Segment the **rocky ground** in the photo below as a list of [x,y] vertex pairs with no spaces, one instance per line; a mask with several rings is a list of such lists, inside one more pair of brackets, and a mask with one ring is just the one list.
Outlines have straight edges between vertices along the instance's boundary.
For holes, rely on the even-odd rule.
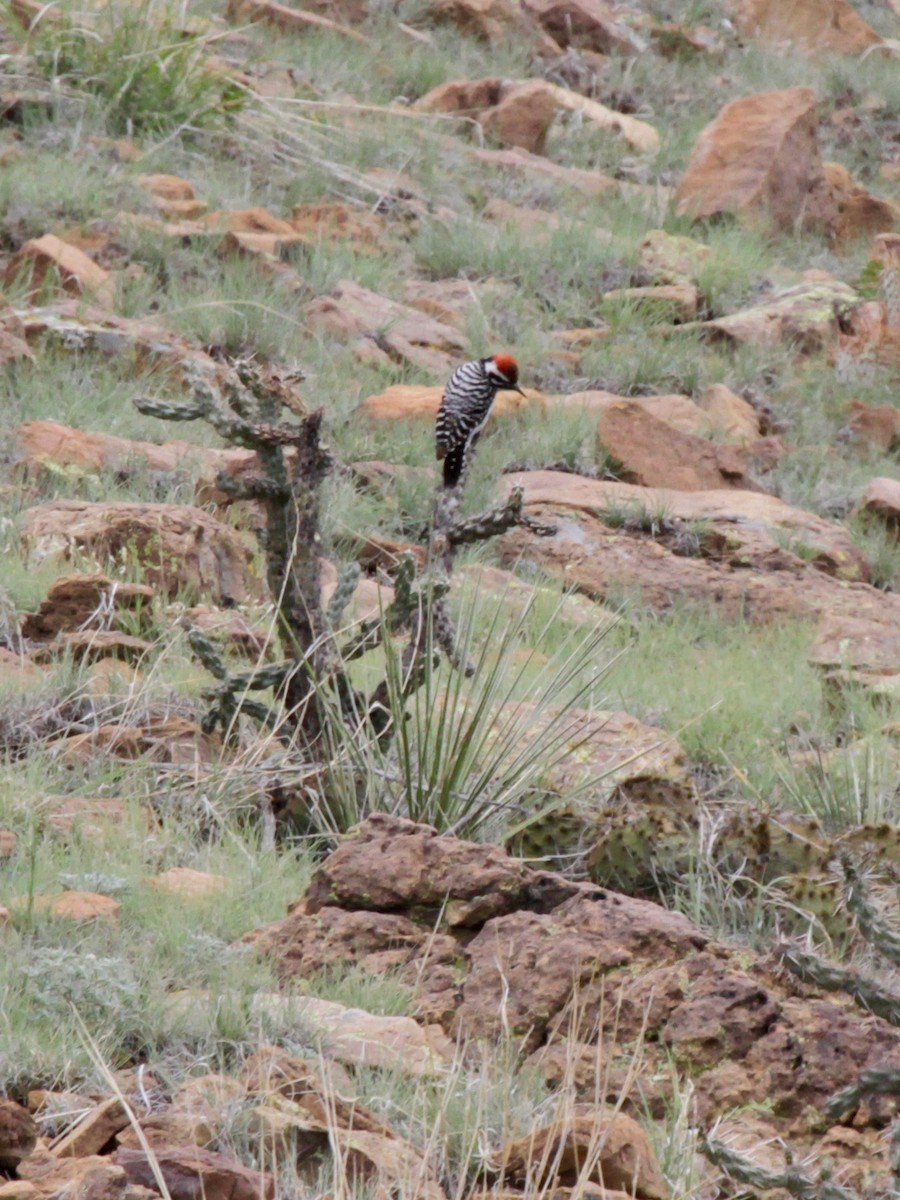
[[[436,1200],[713,1200],[751,1196],[881,1200],[900,1194],[900,910],[900,602],[900,9],[894,0],[721,0],[610,5],[603,0],[342,0],[76,4],[10,0],[0,33],[0,1200],[351,1195]],[[525,395],[501,394],[453,519],[434,502],[433,420],[447,376],[463,360],[502,349],[518,357]],[[299,716],[300,657],[320,681]]]

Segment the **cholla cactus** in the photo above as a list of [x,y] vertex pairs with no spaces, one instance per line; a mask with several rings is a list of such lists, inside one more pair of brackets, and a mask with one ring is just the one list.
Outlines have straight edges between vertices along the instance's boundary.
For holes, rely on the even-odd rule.
[[[496,535],[519,523],[539,533],[552,530],[524,515],[521,490],[515,490],[505,504],[473,518],[457,519],[455,505],[438,500],[432,522],[427,568],[419,574],[412,556],[403,556],[397,570],[395,597],[380,618],[366,622],[339,643],[339,628],[358,576],[358,568],[344,570],[327,609],[322,597],[319,562],[323,547],[320,522],[321,487],[334,462],[322,439],[323,410],[309,412],[293,386],[295,380],[243,359],[213,374],[184,368],[182,377],[192,396],[179,402],[142,398],[135,402],[140,412],[167,420],[206,420],[227,442],[256,451],[259,469],[236,479],[220,472],[216,486],[236,499],[254,499],[266,514],[265,554],[267,581],[275,607],[283,660],[251,671],[231,673],[212,643],[196,630],[190,633],[191,648],[218,682],[206,693],[210,705],[202,724],[208,732],[220,726],[228,737],[235,736],[238,716],[245,715],[273,729],[287,743],[314,751],[334,719],[334,697],[347,723],[357,729],[361,721],[383,745],[395,731],[386,679],[367,697],[351,685],[346,664],[377,646],[385,636],[405,632],[408,641],[402,656],[402,700],[420,685],[427,656],[443,651],[452,666],[465,669],[457,650],[455,629],[445,602],[457,548]],[[276,708],[251,698],[249,693],[274,688]]]

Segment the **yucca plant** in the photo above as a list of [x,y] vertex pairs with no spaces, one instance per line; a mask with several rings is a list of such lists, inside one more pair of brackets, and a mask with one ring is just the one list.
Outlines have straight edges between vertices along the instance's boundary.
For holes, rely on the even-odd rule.
[[[568,636],[545,663],[534,649],[523,652],[523,633],[533,612],[532,602],[513,614],[501,595],[484,630],[478,634],[489,600],[476,589],[468,597],[457,623],[459,657],[470,664],[468,672],[451,669],[435,652],[436,640],[432,621],[426,621],[421,685],[411,694],[401,651],[388,635],[383,639],[386,718],[389,740],[367,734],[364,712],[351,724],[343,719],[336,696],[328,702],[330,740],[325,786],[314,795],[306,814],[314,830],[334,838],[373,811],[389,811],[459,836],[501,837],[546,817],[559,800],[543,782],[581,742],[580,706],[594,690],[605,666],[602,642],[610,623]],[[593,787],[600,781],[587,779],[581,787]]]

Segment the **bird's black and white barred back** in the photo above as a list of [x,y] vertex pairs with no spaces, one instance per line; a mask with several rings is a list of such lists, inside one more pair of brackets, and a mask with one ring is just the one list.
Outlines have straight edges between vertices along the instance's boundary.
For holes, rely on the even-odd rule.
[[449,489],[458,485],[466,469],[469,453],[474,446],[489,416],[497,391],[507,389],[521,392],[518,383],[518,366],[513,356],[501,354],[462,364],[452,375],[445,389],[436,420],[436,457],[443,462],[443,485]]

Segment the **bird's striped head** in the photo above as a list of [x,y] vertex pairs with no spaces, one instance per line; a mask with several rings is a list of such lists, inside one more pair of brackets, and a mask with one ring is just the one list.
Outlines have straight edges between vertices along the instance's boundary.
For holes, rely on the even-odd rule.
[[482,366],[489,381],[499,390],[515,390],[524,395],[518,384],[519,369],[515,358],[508,354],[497,354],[482,360]]

